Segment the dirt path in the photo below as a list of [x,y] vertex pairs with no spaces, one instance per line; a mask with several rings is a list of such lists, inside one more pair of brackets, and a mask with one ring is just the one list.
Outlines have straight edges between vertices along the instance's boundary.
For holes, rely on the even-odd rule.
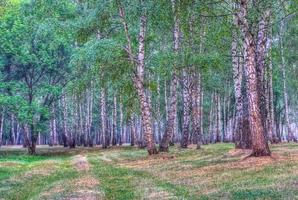
[[73,156],[71,160],[71,164],[78,173],[78,177],[76,178],[57,183],[57,184],[48,191],[41,195],[40,199],[52,199],[75,200],[100,200],[104,199],[104,195],[99,186],[100,182],[95,178],[94,178],[90,172],[90,165],[86,156],[87,155],[78,154],[80,155]]
[[99,185],[99,181],[93,177],[89,171],[90,169],[90,165],[86,156],[80,154],[73,157],[72,162],[75,169],[80,173],[80,177],[79,178],[72,181],[74,190],[71,196],[72,197],[70,197],[66,199],[75,200],[99,200],[103,199],[103,194],[100,190],[98,186]]
[[74,156],[72,161],[74,166],[75,167],[77,171],[81,172],[82,171],[89,171],[90,168],[89,163],[86,157],[86,156],[80,154],[75,156]]

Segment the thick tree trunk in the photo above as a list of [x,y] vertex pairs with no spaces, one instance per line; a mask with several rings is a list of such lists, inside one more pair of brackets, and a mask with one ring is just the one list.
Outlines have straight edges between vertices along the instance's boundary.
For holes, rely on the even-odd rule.
[[30,155],[34,155],[36,154],[36,150],[37,136],[39,134],[35,133],[35,129],[33,124],[30,125],[30,130],[27,124],[25,124],[24,127],[24,140],[26,144],[27,149],[28,147],[28,152]]
[[265,132],[266,138],[268,138],[268,132],[267,127],[268,127],[266,123],[267,121],[268,110],[267,109],[267,103],[268,99],[266,99],[266,91],[265,70],[265,60],[267,52],[266,51],[267,40],[268,36],[266,32],[267,32],[267,27],[269,22],[269,18],[271,13],[270,10],[266,10],[262,15],[260,20],[258,24],[258,32],[256,46],[256,59],[257,83],[258,90],[259,96],[259,103],[262,120],[263,125]]
[[249,120],[250,128],[252,135],[252,146],[253,150],[252,154],[255,156],[266,156],[270,155],[270,151],[265,136],[265,130],[262,121],[262,116],[260,111],[258,91],[257,83],[257,79],[255,57],[255,51],[253,39],[250,35],[249,37],[245,38],[245,54],[246,70],[246,74],[248,81],[247,91],[248,95],[249,105]]
[[268,144],[265,137],[265,129],[262,120],[262,114],[260,110],[261,106],[260,105],[260,98],[258,90],[258,79],[256,57],[256,44],[253,36],[250,31],[249,25],[247,19],[248,4],[248,0],[241,0],[240,5],[239,13],[237,14],[238,20],[238,24],[244,37],[244,46],[245,72],[247,79],[247,91],[249,103],[249,123],[252,136],[252,156],[267,156],[271,154]]

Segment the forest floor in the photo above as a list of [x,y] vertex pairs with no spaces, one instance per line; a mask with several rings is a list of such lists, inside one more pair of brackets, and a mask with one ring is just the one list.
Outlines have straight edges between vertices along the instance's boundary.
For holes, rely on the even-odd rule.
[[117,200],[144,199],[249,199],[298,199],[298,144],[291,144],[285,143],[271,146],[273,157],[257,158],[247,157],[250,151],[234,150],[233,144],[217,144],[203,146],[203,150],[196,150],[194,145],[187,149],[181,149],[177,147],[172,147],[169,154],[161,154],[151,157],[147,156],[146,150],[128,146],[120,147],[114,147],[104,150],[97,148],[77,148],[72,150],[61,147],[55,147],[51,148],[44,146],[38,148],[38,156],[28,156],[25,149],[0,147],[0,199],[16,200],[35,199],[67,199],[78,200],[113,199]]

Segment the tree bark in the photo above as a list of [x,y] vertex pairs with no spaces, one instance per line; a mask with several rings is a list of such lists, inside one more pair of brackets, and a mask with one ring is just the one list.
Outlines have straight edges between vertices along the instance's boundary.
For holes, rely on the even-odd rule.
[[[189,75],[186,68],[183,71],[183,79],[182,83],[183,87],[183,121],[182,134],[181,147],[183,148],[187,148],[189,140],[189,135],[190,117],[190,108],[191,103],[190,90],[190,84]],[[196,136],[196,134],[192,134],[195,136]],[[195,101],[197,100],[196,98]]]
[[[170,107],[167,113],[167,121],[166,125],[165,132],[162,139],[159,150],[163,152],[167,152],[168,150],[169,144],[175,132],[176,127],[175,129],[176,123],[175,123],[177,116],[177,76],[176,67],[175,65],[172,74],[171,84],[170,91],[170,98],[171,104],[170,102]],[[171,0],[173,13],[174,15],[174,44],[174,52],[177,56],[178,55],[179,45],[180,27],[179,29],[179,20],[177,16],[176,9],[177,6],[175,0]]]
[[63,122],[64,134],[67,140],[67,143],[70,148],[74,148],[75,146],[73,139],[71,136],[71,133],[69,132],[67,123],[68,115],[67,104],[65,94],[64,94],[62,98],[63,110]]
[[[272,58],[271,51],[269,51],[268,55],[269,61],[267,73],[267,104],[268,106],[267,127],[269,139],[271,142],[272,143],[277,143],[279,142],[279,138],[277,136],[276,129],[274,125],[275,119],[274,112],[273,91],[273,87],[272,72],[273,74]],[[272,31],[271,29],[270,34],[269,44],[268,47],[270,48],[272,44]]]
[[216,99],[216,142],[221,142],[221,122],[220,124],[221,120],[221,110],[220,101],[220,97],[218,93],[217,92],[215,97]]
[[124,144],[126,139],[125,136],[124,131],[123,116],[123,106],[121,102],[121,101],[122,100],[120,96],[119,111],[120,109],[120,123],[119,121],[120,125],[119,123],[120,130],[119,135],[118,139],[119,137],[119,145],[122,145],[124,141]]
[[117,145],[117,100],[116,95],[114,95],[113,100],[114,105],[113,108],[113,120],[112,135],[112,144],[113,146]]
[[268,144],[265,137],[265,130],[262,121],[262,114],[260,110],[261,106],[260,105],[260,98],[258,90],[258,79],[256,57],[256,43],[252,34],[247,20],[248,4],[248,0],[241,0],[240,5],[239,12],[235,15],[237,16],[238,24],[244,37],[244,48],[245,70],[245,74],[247,78],[247,92],[249,103],[249,123],[252,136],[252,156],[267,156],[271,154]]
[[3,134],[4,120],[4,109],[2,109],[0,113],[0,148],[2,145],[3,138]]
[[[119,16],[121,17],[125,32],[127,41],[127,47],[126,51],[127,51],[129,58],[133,66],[137,66],[135,71],[133,75],[133,82],[137,92],[140,103],[142,119],[142,125],[145,137],[147,149],[149,155],[157,154],[158,152],[155,146],[153,131],[152,126],[152,119],[150,102],[147,95],[146,96],[146,91],[144,86],[145,64],[145,38],[147,22],[147,17],[144,8],[142,8],[142,13],[140,17],[140,28],[138,41],[139,43],[137,61],[135,61],[132,50],[131,40],[129,35],[128,26],[125,19],[125,14],[124,9],[118,1],[119,7]],[[143,0],[139,3],[143,4]]]
[[135,145],[136,137],[136,132],[134,123],[134,119],[131,115],[129,124],[130,126],[130,142],[131,146],[134,146]]
[[191,114],[192,118],[192,129],[194,137],[196,137],[197,146],[197,150],[201,148],[202,138],[201,125],[202,106],[201,108],[202,101],[201,103],[202,98],[201,89],[201,80],[200,73],[198,77],[195,72],[191,72],[193,73],[191,80],[192,78],[191,91],[192,89],[191,96],[191,104],[192,110]]
[[288,98],[287,86],[286,79],[287,81],[286,70],[286,63],[284,53],[283,35],[284,33],[284,20],[281,21],[279,40],[280,44],[281,63],[281,67],[283,80],[283,91],[284,101],[285,113],[285,117],[287,132],[287,138],[288,142],[293,141],[297,142],[297,140],[294,136],[293,132],[291,128],[291,125],[289,117],[289,113]]
[[107,122],[106,105],[106,92],[104,88],[102,88],[101,91],[101,100],[100,104],[101,108],[101,121],[102,137],[102,148],[107,148],[109,145],[109,139],[107,129]]

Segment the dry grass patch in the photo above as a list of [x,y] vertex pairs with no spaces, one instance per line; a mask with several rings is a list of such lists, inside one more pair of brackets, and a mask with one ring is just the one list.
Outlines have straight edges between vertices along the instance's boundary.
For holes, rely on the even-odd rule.
[[74,156],[72,160],[73,164],[76,169],[76,170],[81,171],[89,171],[90,168],[89,163],[86,157],[86,156],[81,155],[81,154]]

